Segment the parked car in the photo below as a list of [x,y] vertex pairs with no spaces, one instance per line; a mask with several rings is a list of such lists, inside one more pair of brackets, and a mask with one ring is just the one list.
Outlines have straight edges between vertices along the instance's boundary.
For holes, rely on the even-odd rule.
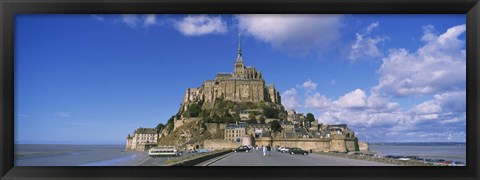
[[451,163],[450,162],[446,160],[442,159],[434,159],[433,162],[433,164],[438,166],[441,165],[439,166],[443,165],[447,165]]
[[465,166],[465,164],[463,162],[459,161],[455,161],[450,164],[452,166]]
[[384,158],[385,156],[381,154],[374,154],[373,157],[376,158]]
[[251,149],[247,146],[241,146],[235,149],[233,149],[234,153],[241,152],[249,152]]
[[296,154],[308,155],[308,151],[303,150],[300,148],[291,148],[290,147],[289,152],[291,155]]
[[210,151],[207,149],[198,149],[197,152],[197,153],[201,154],[199,153],[206,153]]
[[277,147],[276,150],[277,152],[281,152],[281,149],[285,148],[282,146],[279,147]]
[[287,147],[281,147],[280,150],[280,152],[285,153],[285,152],[289,152],[289,149],[291,148]]

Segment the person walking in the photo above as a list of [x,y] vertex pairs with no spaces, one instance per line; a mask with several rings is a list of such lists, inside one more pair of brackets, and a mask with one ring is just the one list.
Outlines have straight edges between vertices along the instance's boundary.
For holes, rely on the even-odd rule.
[[271,148],[269,144],[266,148],[267,152],[267,155],[270,156],[270,154]]
[[267,150],[266,146],[264,146],[262,145],[263,156],[266,156]]

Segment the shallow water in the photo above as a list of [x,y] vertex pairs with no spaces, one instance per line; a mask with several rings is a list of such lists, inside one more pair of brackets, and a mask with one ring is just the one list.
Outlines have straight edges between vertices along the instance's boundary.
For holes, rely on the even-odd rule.
[[15,166],[133,166],[148,157],[147,152],[125,151],[125,145],[55,145],[33,144],[22,144],[18,145],[15,145]]
[[401,143],[381,143],[375,144],[371,143],[369,146],[371,151],[386,155],[412,156],[417,156],[421,158],[438,159],[442,159],[454,161],[461,161],[466,163],[466,144],[462,143],[408,143],[403,144]]

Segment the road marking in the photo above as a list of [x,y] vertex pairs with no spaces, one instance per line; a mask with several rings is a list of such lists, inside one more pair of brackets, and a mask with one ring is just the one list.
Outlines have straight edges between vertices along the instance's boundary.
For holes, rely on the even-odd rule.
[[[228,153],[219,157],[211,159],[211,160],[200,166],[208,166],[227,157],[233,154],[233,152],[229,152],[231,153]],[[202,164],[201,162],[200,164]]]
[[137,164],[137,166],[139,166],[148,160],[152,159],[150,158],[152,157],[149,157],[145,159],[144,160]]

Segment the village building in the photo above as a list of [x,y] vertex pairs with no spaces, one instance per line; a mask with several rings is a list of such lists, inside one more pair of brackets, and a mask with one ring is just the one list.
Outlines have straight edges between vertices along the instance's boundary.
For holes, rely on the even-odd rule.
[[126,149],[129,150],[136,150],[141,151],[146,150],[153,146],[156,146],[158,141],[158,134],[156,129],[154,128],[143,128],[141,127],[136,130],[135,131],[131,137],[130,133],[127,137],[127,142]]
[[246,136],[247,134],[246,130],[247,126],[247,123],[245,122],[238,122],[234,123],[228,123],[225,128],[225,134],[224,132],[225,138],[223,139],[237,142],[241,142],[242,138]]

